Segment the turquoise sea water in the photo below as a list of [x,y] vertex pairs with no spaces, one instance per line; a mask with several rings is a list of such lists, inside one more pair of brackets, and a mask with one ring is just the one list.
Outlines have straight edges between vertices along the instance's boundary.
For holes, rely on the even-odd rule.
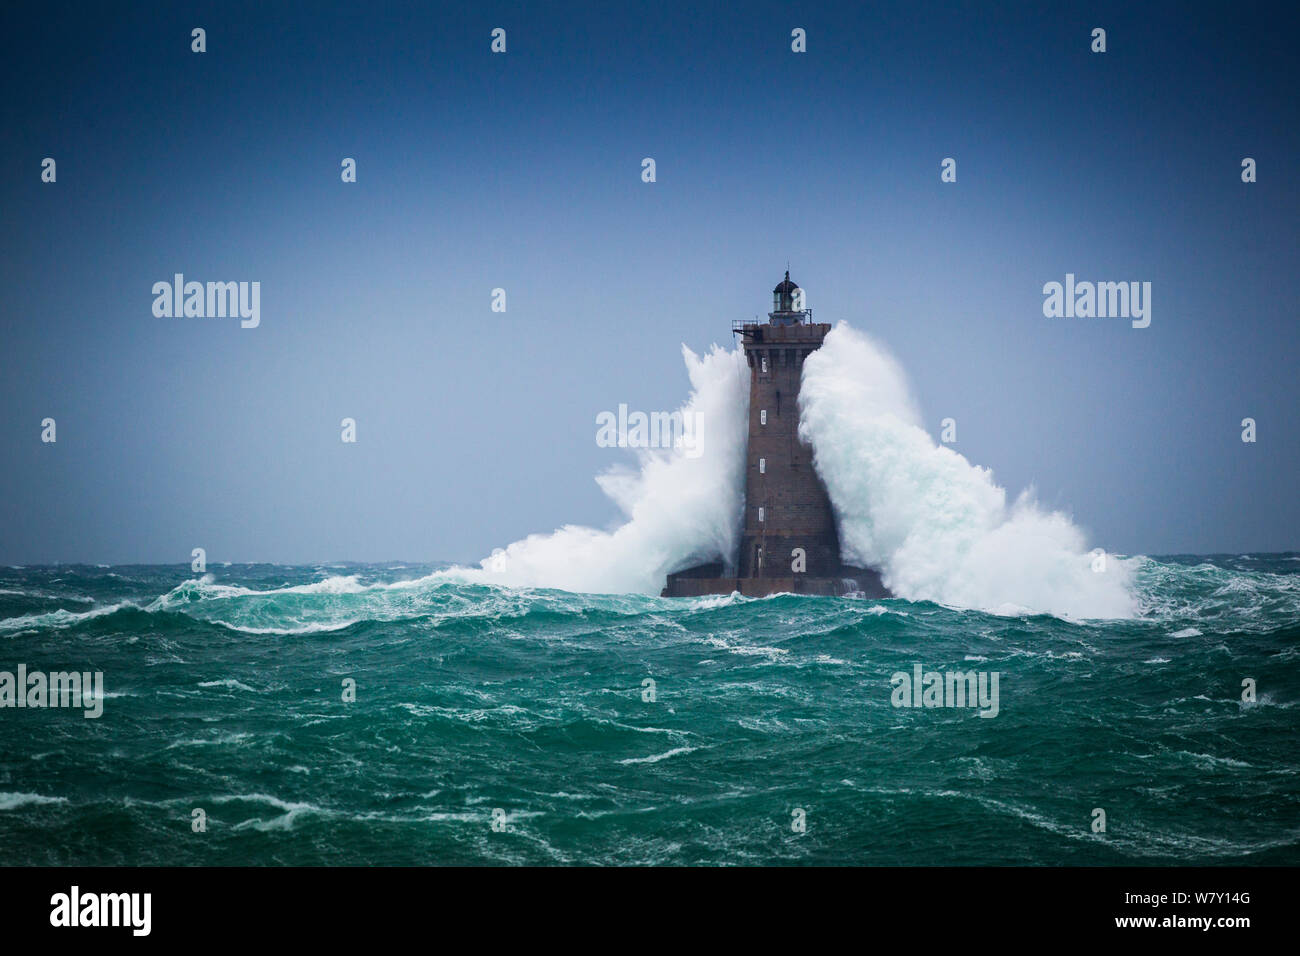
[[[1048,616],[1006,617],[921,603],[790,596],[685,600],[489,588],[455,581],[428,565],[220,566],[199,579],[187,566],[6,568],[0,571],[0,671],[102,671],[103,716],[87,720],[78,709],[0,708],[0,863],[23,864],[1300,864],[1300,559],[1298,555],[1142,558],[1136,576],[1145,616],[1131,621],[1071,622]],[[891,674],[922,669],[999,672],[999,714],[982,719],[974,708],[898,708],[891,704]],[[1093,833],[1094,808],[1106,811],[1106,832]],[[194,809],[205,811],[207,832],[192,832]],[[1245,678],[1256,681],[1256,701],[1241,700]],[[356,702],[343,702],[347,679],[356,680]]]

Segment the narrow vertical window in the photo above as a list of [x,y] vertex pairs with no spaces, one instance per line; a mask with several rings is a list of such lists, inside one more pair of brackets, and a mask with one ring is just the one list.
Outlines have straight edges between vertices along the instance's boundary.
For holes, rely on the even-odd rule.
[[758,511],[758,522],[763,523],[765,519],[765,510],[763,506],[759,506]]
[[767,421],[767,412],[765,408],[760,411],[760,425],[766,425]]
[[759,458],[759,470],[760,474],[765,474],[765,458]]
[[766,374],[768,370],[768,364],[766,355],[761,357],[761,372]]

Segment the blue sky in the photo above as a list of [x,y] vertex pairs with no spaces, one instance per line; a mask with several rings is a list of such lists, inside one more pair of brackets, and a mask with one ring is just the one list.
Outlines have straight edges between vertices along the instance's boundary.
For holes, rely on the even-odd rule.
[[[482,6],[225,4],[44,7],[3,12],[5,135],[0,182],[3,347],[0,351],[0,562],[182,562],[200,545],[212,561],[471,560],[526,534],[574,521],[603,527],[618,517],[591,478],[627,454],[595,444],[595,415],[606,409],[674,409],[688,390],[678,347],[730,342],[730,321],[765,311],[787,262],[820,321],[848,320],[890,346],[909,372],[928,425],[956,418],[959,450],[1014,493],[1032,483],[1044,504],[1067,509],[1100,546],[1127,553],[1290,550],[1300,547],[1297,224],[1295,15],[1284,5],[970,4],[487,4]],[[154,317],[150,287],[178,271],[192,279],[260,281],[262,323]],[[1153,323],[1043,317],[1042,285],[1065,278],[1151,281]],[[339,442],[341,418],[357,419],[357,444]],[[489,53],[492,28],[507,29],[508,53]],[[1256,158],[1259,182],[1241,183],[1240,161]],[[940,183],[942,158],[957,159],[957,183]],[[1107,29],[1107,53],[1090,53],[1090,31]],[[808,53],[790,52],[792,28],[807,30]],[[57,159],[57,183],[39,181],[43,157]],[[358,182],[340,182],[342,158],[357,159]],[[1241,442],[1241,418],[1257,419],[1258,442]],[[57,444],[39,441],[44,417],[57,419]],[[194,26],[207,30],[207,53],[189,51]],[[495,287],[507,289],[507,312],[489,310]],[[657,182],[640,180],[645,156],[656,159]]]

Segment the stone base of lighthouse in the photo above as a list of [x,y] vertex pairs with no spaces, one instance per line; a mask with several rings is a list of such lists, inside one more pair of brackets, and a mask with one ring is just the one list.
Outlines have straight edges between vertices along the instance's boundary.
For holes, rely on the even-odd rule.
[[748,597],[761,597],[781,593],[824,596],[854,596],[877,599],[888,598],[893,595],[884,585],[878,572],[844,565],[840,568],[844,577],[811,577],[801,574],[793,574],[787,577],[755,577],[723,576],[724,568],[720,562],[696,567],[667,576],[667,584],[660,595],[664,597],[695,597],[714,594],[729,594],[736,592]]

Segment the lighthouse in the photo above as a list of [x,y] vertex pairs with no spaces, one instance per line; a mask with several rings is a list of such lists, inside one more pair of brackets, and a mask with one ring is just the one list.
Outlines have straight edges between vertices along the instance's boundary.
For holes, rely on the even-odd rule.
[[804,361],[820,346],[832,326],[813,322],[812,310],[805,307],[804,293],[787,273],[773,291],[773,307],[766,321],[734,321],[731,331],[740,336],[751,377],[745,476],[745,506],[739,552],[732,563],[717,562],[669,573],[662,597],[681,597],[737,591],[749,597],[785,592],[824,595],[860,593],[873,598],[890,596],[877,571],[843,565],[834,514],[825,486],[813,467],[812,448],[800,439],[798,400]]

